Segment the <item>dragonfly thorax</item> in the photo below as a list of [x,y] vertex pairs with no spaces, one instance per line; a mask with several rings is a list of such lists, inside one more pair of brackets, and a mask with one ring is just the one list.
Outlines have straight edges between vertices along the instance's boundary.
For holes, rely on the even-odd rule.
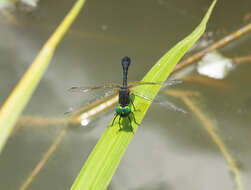
[[130,90],[126,87],[122,87],[124,86],[120,87],[119,94],[119,105],[121,105],[123,107],[128,106],[130,103]]
[[128,117],[131,112],[131,108],[128,106],[123,107],[120,105],[116,107],[116,113],[122,117]]

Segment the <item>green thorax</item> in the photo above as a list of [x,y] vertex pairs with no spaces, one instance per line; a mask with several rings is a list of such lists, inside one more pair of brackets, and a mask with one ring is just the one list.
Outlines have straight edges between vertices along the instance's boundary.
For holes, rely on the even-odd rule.
[[131,108],[128,106],[123,107],[119,105],[119,106],[116,107],[116,113],[122,117],[126,117],[130,115],[129,114],[131,113]]

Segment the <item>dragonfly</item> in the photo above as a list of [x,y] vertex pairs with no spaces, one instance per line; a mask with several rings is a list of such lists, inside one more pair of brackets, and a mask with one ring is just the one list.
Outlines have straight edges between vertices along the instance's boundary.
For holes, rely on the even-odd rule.
[[[140,85],[161,85],[165,86],[170,85],[177,83],[180,83],[180,81],[169,81],[164,84],[161,82],[151,82],[137,81],[133,82],[128,85],[127,82],[128,70],[131,63],[131,59],[127,56],[125,56],[121,61],[123,72],[123,84],[111,83],[110,83],[103,85],[91,87],[73,87],[69,89],[69,91],[74,92],[84,92],[82,93],[90,92],[98,90],[102,90],[105,91],[107,90],[114,93],[118,93],[118,106],[116,106],[115,110],[115,114],[111,126],[113,126],[115,121],[118,116],[119,118],[119,126],[121,129],[121,119],[126,117],[129,121],[131,125],[132,121],[138,125],[140,124],[136,121],[134,114],[134,111],[136,111],[135,105],[133,103],[131,93],[133,88]],[[166,102],[167,106],[177,111],[183,111],[170,103]],[[107,100],[107,102],[106,106],[114,105],[115,100],[111,98],[111,100]],[[136,95],[147,100],[152,101],[152,99],[145,95],[139,95],[134,93],[134,95]],[[88,123],[86,119],[81,121],[82,126],[83,125],[87,125]],[[87,114],[86,112],[84,115],[83,113],[82,119],[87,118],[91,113]],[[100,112],[99,111],[105,106],[103,105],[104,106],[96,107],[96,112]],[[132,105],[133,110],[132,110],[130,105]],[[92,110],[93,114],[95,111]]]

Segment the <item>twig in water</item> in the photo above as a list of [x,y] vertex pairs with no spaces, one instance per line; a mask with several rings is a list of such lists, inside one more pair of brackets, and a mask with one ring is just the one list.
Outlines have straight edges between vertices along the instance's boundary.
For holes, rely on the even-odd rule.
[[212,138],[213,140],[219,148],[223,156],[226,160],[228,164],[231,168],[235,177],[236,185],[237,183],[238,190],[242,190],[243,189],[240,175],[238,167],[236,163],[228,151],[226,147],[222,141],[219,135],[215,132],[214,128],[215,128],[213,124],[210,119],[209,119],[205,116],[191,99],[192,92],[187,93],[183,91],[180,92],[176,90],[175,92],[175,90],[169,91],[171,90],[166,90],[165,93],[169,95],[174,95],[180,98],[191,110],[198,118],[202,124],[204,128],[209,134]]
[[209,52],[211,52],[226,45],[232,41],[239,38],[240,37],[249,32],[251,32],[251,23],[250,23],[236,31],[227,36],[220,40],[214,43],[207,48],[199,52],[194,54],[183,61],[180,62],[175,68],[172,73],[174,73],[195,62],[199,60],[203,57]]
[[241,57],[238,57],[232,58],[232,61],[235,63],[239,64],[240,63],[247,62],[251,62],[251,56],[245,56]]
[[230,86],[229,84],[224,81],[215,79],[209,77],[196,74],[197,75],[191,75],[182,77],[182,81],[189,82],[195,82],[203,84],[203,85],[212,86],[214,87],[223,89],[224,88],[229,88]]
[[32,182],[37,175],[44,166],[48,160],[49,158],[54,152],[60,144],[61,143],[63,138],[66,134],[67,128],[63,128],[65,129],[62,129],[58,136],[54,141],[53,143],[48,150],[44,155],[40,161],[33,170],[30,174],[29,176],[20,188],[20,190],[26,190],[28,187]]

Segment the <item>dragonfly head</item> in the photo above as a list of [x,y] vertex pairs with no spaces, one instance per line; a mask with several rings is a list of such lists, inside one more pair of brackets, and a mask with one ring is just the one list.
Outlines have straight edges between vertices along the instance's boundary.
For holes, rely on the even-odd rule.
[[122,117],[128,117],[131,112],[131,108],[128,106],[123,107],[119,105],[116,107],[116,113]]

